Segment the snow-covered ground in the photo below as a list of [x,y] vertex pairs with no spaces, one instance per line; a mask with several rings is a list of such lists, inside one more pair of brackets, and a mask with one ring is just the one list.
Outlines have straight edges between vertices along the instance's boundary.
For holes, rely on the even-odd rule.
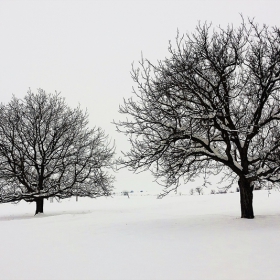
[[254,191],[254,208],[256,216],[254,220],[240,219],[239,193],[196,196],[168,196],[160,200],[152,195],[132,195],[129,199],[121,195],[111,198],[81,199],[77,202],[73,199],[60,202],[45,202],[45,214],[34,217],[35,205],[22,202],[16,205],[8,204],[0,205],[0,236],[1,244],[0,279],[81,279],[108,280],[112,279],[129,280],[139,279],[144,280],[166,279],[171,280],[184,279],[188,280],[199,279],[269,280],[280,279],[279,253],[280,249],[280,193],[273,190],[269,196],[267,191]]

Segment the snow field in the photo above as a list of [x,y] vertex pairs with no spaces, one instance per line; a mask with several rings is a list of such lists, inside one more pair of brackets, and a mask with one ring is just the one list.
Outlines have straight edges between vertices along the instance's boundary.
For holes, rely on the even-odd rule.
[[74,198],[57,203],[45,202],[45,214],[34,217],[35,205],[22,202],[16,205],[8,204],[0,204],[1,272],[1,279],[72,279],[121,280],[151,280],[164,279],[168,280],[237,279],[271,280],[280,278],[280,271],[278,258],[280,250],[280,193],[274,190],[269,197],[267,191],[254,191],[254,208],[256,216],[254,220],[240,219],[239,193],[196,196],[168,196],[162,199],[156,199],[156,196],[133,196],[129,199],[124,196],[117,196],[112,198],[80,199],[77,203]]

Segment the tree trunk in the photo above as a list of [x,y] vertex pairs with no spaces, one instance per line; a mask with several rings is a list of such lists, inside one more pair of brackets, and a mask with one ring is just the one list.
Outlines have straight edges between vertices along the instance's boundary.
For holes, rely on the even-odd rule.
[[240,178],[238,182],[240,191],[240,195],[241,211],[241,218],[253,219],[254,218],[253,205],[253,187],[251,187],[249,182],[244,178]]
[[44,198],[38,198],[35,200],[36,204],[36,210],[35,215],[39,213],[43,213]]

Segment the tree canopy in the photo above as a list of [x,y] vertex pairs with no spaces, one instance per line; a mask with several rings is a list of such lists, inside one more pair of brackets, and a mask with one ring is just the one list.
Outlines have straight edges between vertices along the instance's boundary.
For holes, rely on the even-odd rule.
[[131,74],[136,86],[133,91],[134,96],[124,102],[119,111],[128,118],[116,123],[119,131],[128,135],[132,148],[119,160],[122,165],[137,171],[148,169],[165,185],[165,194],[177,187],[181,177],[186,182],[205,173],[209,174],[217,174],[224,170],[226,176],[239,184],[241,201],[241,218],[254,218],[252,202],[254,185],[263,184],[278,184],[280,180],[280,47],[280,31],[278,27],[259,26],[254,20],[243,20],[237,29],[231,25],[226,28],[218,27],[214,29],[210,23],[198,24],[194,33],[177,36],[175,46],[170,43],[168,57],[155,63],[143,58],[138,68],[134,66]]
[[43,199],[48,197],[65,198],[73,196],[81,196],[96,197],[110,194],[112,187],[113,177],[107,172],[112,164],[112,158],[114,154],[114,148],[110,144],[103,130],[99,128],[88,129],[88,114],[79,108],[72,109],[66,105],[65,100],[58,94],[48,94],[40,88],[36,94],[29,91],[23,100],[14,97],[7,105],[1,104],[0,109],[0,202],[3,203],[23,200],[31,202],[36,201],[37,206],[36,213],[43,212]]

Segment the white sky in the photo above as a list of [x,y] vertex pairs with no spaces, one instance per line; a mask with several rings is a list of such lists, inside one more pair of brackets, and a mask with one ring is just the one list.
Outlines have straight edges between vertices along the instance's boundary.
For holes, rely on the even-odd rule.
[[[214,26],[220,25],[224,27],[229,23],[240,25],[240,12],[245,17],[254,17],[259,24],[279,25],[280,0],[245,0],[241,1],[231,0],[216,1],[212,0],[158,1],[65,1],[8,1],[0,0],[0,84],[1,102],[7,103],[13,94],[21,99],[30,87],[35,93],[37,88],[41,88],[48,92],[60,91],[70,106],[75,107],[79,104],[89,112],[91,125],[101,126],[116,142],[117,149],[127,148],[128,143],[123,135],[118,135],[112,121],[122,118],[118,112],[118,107],[122,100],[131,96],[133,83],[130,75],[131,63],[140,59],[142,51],[145,57],[154,61],[168,56],[167,48],[169,40],[175,40],[177,29],[182,33],[194,31],[198,21],[211,21]],[[135,175],[130,172],[123,171],[116,174],[116,190],[144,190],[153,186],[158,193],[162,188],[152,182],[153,178],[147,173],[139,175]]]

